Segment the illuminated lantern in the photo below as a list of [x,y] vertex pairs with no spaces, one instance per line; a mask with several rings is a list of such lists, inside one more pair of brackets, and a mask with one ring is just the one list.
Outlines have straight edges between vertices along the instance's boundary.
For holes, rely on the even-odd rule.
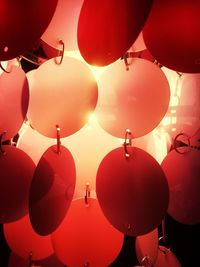
[[15,136],[18,132],[26,116],[27,111],[29,102],[29,89],[28,82],[26,76],[24,72],[20,67],[12,66],[9,73],[3,72],[0,76],[0,112],[2,115],[0,118],[0,134],[5,132],[5,138],[8,140]]
[[108,266],[118,255],[121,249],[123,242],[123,235],[109,224],[102,212],[96,199],[88,198],[87,200],[88,204],[86,205],[84,198],[73,200],[67,215],[60,226],[52,235],[52,240],[56,255],[62,262],[68,266],[93,266],[97,267]]
[[158,252],[158,230],[156,229],[144,235],[137,236],[136,239],[136,244],[135,246],[136,250],[136,254],[139,262],[141,266],[145,265],[145,261],[147,265],[148,262],[149,264],[149,266],[154,265],[156,261]]
[[169,194],[168,184],[162,169],[155,159],[147,153],[139,148],[133,147],[128,147],[128,155],[123,147],[119,147],[106,155],[99,166],[96,179],[96,187],[97,197],[104,214],[113,226],[122,232],[127,235],[134,236],[146,234],[156,228],[161,222],[166,212],[168,206]]
[[29,210],[30,220],[33,227],[36,232],[41,235],[47,235],[51,233],[59,226],[66,214],[71,202],[74,193],[75,183],[75,166],[73,158],[69,150],[60,144],[58,148],[55,144],[54,146],[49,147],[47,151],[43,154],[36,168],[34,173],[30,190],[29,205]]
[[159,246],[158,249],[158,254],[156,262],[154,266],[157,267],[181,267],[181,265],[174,253],[169,249],[163,246]]
[[56,138],[56,125],[59,125],[60,129],[60,136],[65,137],[72,134],[80,129],[87,122],[89,114],[93,111],[96,105],[98,94],[97,85],[92,73],[88,67],[81,61],[68,57],[64,57],[62,63],[63,64],[55,64],[55,58],[51,59],[42,64],[37,70],[34,76],[34,81],[30,93],[30,102],[28,112],[28,118],[32,127],[34,128],[42,134],[48,137]]
[[167,79],[158,66],[146,60],[137,58],[132,58],[128,72],[123,61],[116,62],[109,66],[102,75],[99,81],[99,99],[95,113],[98,121],[102,127],[112,135],[123,138],[124,137],[124,133],[127,128],[131,129],[134,138],[142,136],[152,131],[160,122],[166,113],[168,108],[170,95],[169,85]]
[[53,254],[54,253],[52,245],[50,236],[41,236],[36,233],[35,232],[32,227],[28,215],[26,215],[26,216],[19,220],[11,223],[4,224],[4,232],[5,238],[10,248],[14,253],[23,258],[27,260],[31,257],[33,261],[34,260],[38,260],[43,259]]
[[44,33],[41,38],[47,43],[53,47],[59,49],[59,41],[61,40],[64,42],[65,46],[65,50],[76,50],[78,49],[77,38],[77,32],[78,20],[80,11],[83,1],[84,0],[72,0],[74,1],[58,0],[58,4],[53,17],[49,25]]
[[78,28],[78,44],[80,52],[87,63],[94,65],[104,66],[113,62],[122,57],[135,41],[144,25],[152,5],[153,0],[131,0],[121,1],[109,0],[111,1],[103,0],[84,0],[79,17]]
[[42,0],[26,1],[14,2],[16,1],[9,2],[5,0],[1,0],[0,3],[1,8],[0,11],[1,22],[0,29],[0,41],[1,45],[0,52],[0,60],[6,60],[14,58],[25,52],[26,50],[30,49],[33,45],[41,36],[47,27],[53,16],[58,0],[49,0],[47,6],[46,1]]
[[200,209],[199,211],[200,201],[199,195],[200,189],[200,185],[199,181],[200,173],[200,167],[199,162],[200,154],[199,150],[191,149],[187,153],[181,154],[174,150],[172,151],[166,156],[161,165],[164,171],[168,181],[170,193],[170,198],[169,202],[168,213],[177,221],[184,224],[196,224],[200,223]]
[[200,44],[200,37],[199,33],[200,23],[199,17],[200,7],[200,2],[187,0],[181,1],[175,0],[155,0],[152,9],[144,27],[143,32],[144,42],[151,53],[159,63],[169,68],[180,72],[191,73],[196,73],[200,72],[200,52],[199,48]]
[[29,191],[32,178],[35,168],[35,166],[31,158],[24,152],[16,147],[6,145],[2,147],[5,153],[5,154],[0,153],[0,168],[1,172],[0,187],[0,223],[5,223],[14,221],[22,217],[28,213],[28,205]]

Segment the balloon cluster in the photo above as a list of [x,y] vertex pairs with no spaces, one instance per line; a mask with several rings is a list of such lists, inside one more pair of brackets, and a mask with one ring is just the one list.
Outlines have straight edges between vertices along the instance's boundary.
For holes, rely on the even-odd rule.
[[[116,259],[120,257],[127,236],[135,240],[135,258],[131,264],[143,266],[181,266],[174,253],[166,248],[166,229],[162,227],[164,245],[159,244],[158,229],[165,224],[167,214],[179,223],[187,225],[196,225],[200,223],[199,175],[200,171],[199,163],[200,154],[198,145],[200,121],[200,90],[199,86],[200,60],[199,14],[200,8],[198,1],[144,0],[109,1],[105,0],[51,0],[47,2],[43,0],[12,2],[0,0],[0,113],[0,223],[3,224],[5,238],[10,248],[16,255],[11,254],[9,263],[10,267],[37,262],[43,266],[84,266],[105,267],[111,264],[118,267]],[[24,61],[31,63],[34,67],[31,71],[27,71]],[[37,51],[39,46],[46,56],[39,57]]]

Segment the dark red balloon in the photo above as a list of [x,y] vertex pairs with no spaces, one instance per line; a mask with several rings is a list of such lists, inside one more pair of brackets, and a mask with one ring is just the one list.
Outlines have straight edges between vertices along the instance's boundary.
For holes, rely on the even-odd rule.
[[60,153],[57,152],[57,146],[55,145],[49,148],[42,156],[36,168],[34,173],[30,191],[29,204],[29,210],[30,220],[34,229],[38,234],[43,235],[47,235],[53,232],[59,225],[62,221],[66,214],[71,203],[74,192],[75,184],[75,166],[73,158],[69,150],[63,146],[60,146]]
[[8,146],[6,145],[2,147],[6,154],[4,155],[0,153],[0,223],[6,223],[14,221],[20,218],[28,213],[28,204],[29,192],[33,173],[35,169],[35,165],[30,157],[26,153],[19,149],[13,146]]
[[0,115],[1,113],[0,122],[0,134],[6,132],[4,139],[10,139],[16,135],[21,127],[24,120],[26,116],[27,111],[29,102],[29,88],[28,81],[24,72],[20,67],[13,66],[9,69],[10,73],[3,72],[0,76]]
[[151,11],[143,31],[144,42],[151,53],[159,63],[171,69],[181,72],[192,73],[196,73],[200,72],[200,33],[199,35],[200,23],[199,17],[200,9],[200,2],[198,1],[185,0],[181,1],[177,0],[155,0]]
[[97,172],[96,183],[96,187],[97,197],[104,214],[111,224],[126,235],[134,236],[146,234],[156,228],[161,222],[166,212],[168,206],[169,194],[168,184],[162,169],[155,159],[143,150],[136,147],[127,148],[130,156],[126,159],[125,152],[123,147],[118,148],[113,150],[105,156],[101,163]]
[[146,20],[152,5],[152,0],[125,0],[121,1],[109,0],[85,0],[80,13],[78,25],[78,43],[79,49],[83,57],[89,64],[102,66],[107,65],[115,61],[124,55],[127,50],[129,49],[140,33]]
[[0,16],[1,20],[0,27],[0,60],[6,60],[14,58],[18,56],[23,53],[34,45],[34,42],[38,40],[46,29],[51,20],[57,5],[58,0],[49,0],[48,3],[44,0],[32,0],[28,1],[24,0],[18,1],[12,1],[0,0]]

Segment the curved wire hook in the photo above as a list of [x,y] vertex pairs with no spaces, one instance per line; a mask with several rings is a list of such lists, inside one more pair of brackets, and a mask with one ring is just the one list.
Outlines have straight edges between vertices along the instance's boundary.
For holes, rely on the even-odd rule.
[[[58,55],[55,59],[55,63],[58,65],[61,65],[62,62],[64,57],[65,45],[63,41],[64,40],[59,40],[59,44],[62,45],[62,50],[58,50]],[[57,57],[61,57],[59,62],[57,59]]]
[[11,72],[9,71],[8,71],[3,67],[1,61],[0,63],[0,68],[4,71],[2,72],[9,73]]
[[6,133],[6,131],[4,131],[4,132],[0,134],[0,151],[4,156],[6,154],[5,150],[3,148],[3,137],[5,137]]
[[61,143],[60,138],[60,129],[59,125],[56,125],[57,135],[57,153],[60,154],[60,147]]
[[88,198],[90,197],[90,186],[88,181],[86,184],[86,188],[85,201],[85,205],[88,206],[89,206]]
[[132,134],[130,129],[126,129],[125,136],[125,140],[123,144],[125,153],[125,157],[128,158],[130,157],[130,154],[128,150],[128,146],[132,146]]
[[143,257],[140,263],[140,266],[143,266],[144,263],[144,267],[145,266],[153,267],[153,264],[151,258],[147,255]]
[[174,138],[173,146],[176,152],[180,154],[184,154],[188,152],[189,151],[185,151],[181,152],[182,151],[178,150],[177,143],[177,139],[181,136],[183,136],[187,138],[187,140],[188,144],[186,146],[190,148],[191,148],[190,142],[190,138],[187,134],[183,133],[178,133],[180,134],[176,135],[175,140]]

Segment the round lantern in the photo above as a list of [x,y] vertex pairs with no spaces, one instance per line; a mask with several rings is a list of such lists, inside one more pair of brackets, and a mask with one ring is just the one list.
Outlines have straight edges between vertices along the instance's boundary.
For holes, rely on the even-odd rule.
[[169,85],[167,79],[158,66],[144,59],[134,58],[128,71],[127,71],[123,61],[116,62],[109,66],[102,75],[99,81],[99,98],[97,107],[95,112],[99,123],[103,128],[111,134],[118,137],[124,137],[124,132],[127,128],[131,129],[134,138],[145,135],[154,129],[160,122],[166,113],[168,108],[170,95]]
[[131,46],[138,36],[146,20],[152,5],[152,0],[134,0],[120,1],[110,0],[111,1],[104,0],[99,0],[95,1],[89,0],[84,0],[79,17],[78,28],[78,43],[79,49],[83,57],[89,64],[103,66],[107,65],[122,57]]
[[68,1],[64,0],[58,0],[58,4],[53,17],[49,25],[44,33],[41,38],[47,43],[53,47],[60,49],[59,48],[59,40],[63,41],[65,45],[65,50],[76,50],[78,49],[77,38],[77,32],[78,20],[80,11],[83,1],[83,0]]
[[200,72],[200,52],[199,48],[200,44],[200,37],[199,33],[200,23],[199,17],[200,7],[200,1],[195,1],[185,0],[181,2],[177,0],[155,0],[151,11],[143,30],[144,42],[151,53],[159,63],[169,68],[180,72],[191,73],[196,73]]
[[51,233],[59,226],[66,214],[72,200],[73,195],[75,186],[75,166],[73,158],[69,150],[61,145],[57,146],[55,145],[48,148],[41,158],[35,170],[32,181],[30,190],[29,203],[29,210],[30,220],[33,227],[36,232],[41,235],[47,235]]
[[25,52],[26,50],[30,49],[33,45],[41,36],[47,27],[53,16],[58,0],[52,0],[48,1],[48,6],[45,0],[23,1],[17,2],[13,1],[9,2],[5,0],[1,0],[0,3],[1,8],[0,13],[1,20],[0,31],[0,41],[1,45],[0,52],[0,60],[5,60],[14,58]]
[[0,187],[0,223],[5,223],[14,221],[24,216],[28,211],[28,205],[29,191],[32,178],[35,168],[35,166],[32,160],[26,153],[19,149],[13,146],[8,146],[6,145],[1,148],[5,151],[3,155],[0,151],[0,168],[1,172]]
[[170,193],[170,198],[169,202],[168,213],[176,220],[181,223],[186,224],[196,224],[200,223],[200,210],[199,212],[200,200],[199,196],[200,186],[199,180],[200,172],[200,167],[199,162],[200,154],[199,150],[191,149],[187,152],[185,154],[181,154],[174,150],[172,151],[166,156],[161,165],[164,171],[168,181]]
[[98,169],[96,180],[96,185],[97,197],[104,214],[109,221],[120,231],[127,235],[134,236],[146,234],[156,228],[161,222],[166,212],[168,205],[169,194],[168,185],[163,170],[154,158],[144,151],[135,147],[128,147],[128,155],[124,148],[120,147],[107,154],[102,161]]
[[12,66],[9,73],[3,72],[0,76],[0,112],[2,115],[0,119],[0,133],[6,132],[4,138],[9,139],[15,136],[18,132],[26,116],[27,111],[29,102],[29,89],[28,82],[26,76],[24,72],[20,67]]
[[96,105],[98,94],[97,85],[92,73],[88,67],[81,61],[68,57],[64,57],[61,64],[59,65],[55,63],[55,58],[47,61],[38,68],[34,76],[33,86],[30,93],[30,102],[28,112],[28,118],[32,127],[34,128],[42,134],[48,137],[56,138],[56,125],[60,126],[60,136],[65,137],[72,134],[80,129],[87,121],[90,114],[94,109]]
[[23,258],[27,260],[31,257],[33,261],[34,260],[38,260],[43,259],[49,256],[54,253],[53,249],[50,236],[46,236],[44,237],[37,234],[33,229],[31,225],[30,220],[28,215],[26,215],[26,216],[19,220],[11,223],[4,224],[4,232],[5,238],[10,248],[14,253]]
[[121,249],[123,242],[123,235],[109,224],[102,212],[96,199],[88,198],[86,205],[84,198],[73,200],[68,213],[60,227],[52,234],[52,240],[56,255],[62,262],[68,266],[93,266],[97,267],[108,266],[117,256]]

